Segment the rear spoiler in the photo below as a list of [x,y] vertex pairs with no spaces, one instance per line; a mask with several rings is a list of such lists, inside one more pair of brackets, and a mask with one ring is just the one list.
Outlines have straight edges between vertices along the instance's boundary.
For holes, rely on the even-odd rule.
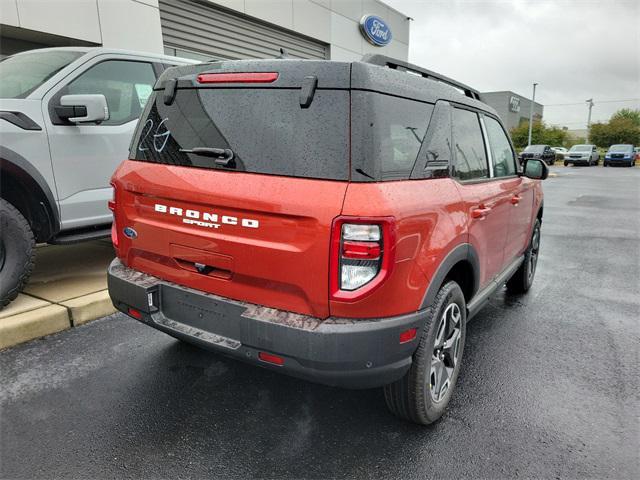
[[410,63],[398,60],[379,54],[367,54],[362,58],[361,62],[402,71],[408,71],[426,78],[435,80],[449,85],[462,91],[465,96],[476,100],[480,100],[480,93],[476,90],[466,85],[438,73],[431,71]]

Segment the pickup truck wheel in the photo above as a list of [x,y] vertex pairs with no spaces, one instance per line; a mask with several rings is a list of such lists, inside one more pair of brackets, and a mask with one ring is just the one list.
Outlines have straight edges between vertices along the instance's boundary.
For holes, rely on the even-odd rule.
[[453,393],[461,364],[466,333],[466,304],[462,290],[456,282],[450,281],[441,287],[432,305],[427,309],[426,318],[418,346],[413,356],[413,362],[409,370],[402,379],[384,387],[385,401],[390,411],[398,417],[423,425],[433,423],[443,415]]
[[0,199],[0,310],[14,300],[25,285],[33,270],[35,259],[35,241],[33,233],[27,221],[15,207],[3,199]]
[[506,285],[508,290],[513,293],[526,293],[532,285],[537,265],[540,243],[540,230],[541,224],[539,219],[536,219],[533,229],[533,231],[529,246],[525,253],[525,257],[523,263],[507,282]]

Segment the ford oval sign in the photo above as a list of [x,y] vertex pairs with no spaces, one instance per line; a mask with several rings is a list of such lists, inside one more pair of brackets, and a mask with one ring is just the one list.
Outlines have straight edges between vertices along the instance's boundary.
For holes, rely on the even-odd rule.
[[364,15],[360,22],[360,28],[364,37],[372,44],[376,46],[386,46],[392,41],[392,34],[388,25],[379,17],[372,15]]

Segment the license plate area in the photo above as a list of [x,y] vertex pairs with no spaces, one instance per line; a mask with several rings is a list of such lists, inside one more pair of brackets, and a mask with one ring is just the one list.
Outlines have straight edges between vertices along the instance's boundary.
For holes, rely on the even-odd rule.
[[[230,339],[237,339],[241,337],[241,314],[246,310],[244,306],[221,300],[215,296],[197,293],[163,284],[160,292],[162,317],[168,322],[174,322],[200,331]],[[179,325],[173,325],[178,330]],[[173,328],[169,324],[164,325]]]

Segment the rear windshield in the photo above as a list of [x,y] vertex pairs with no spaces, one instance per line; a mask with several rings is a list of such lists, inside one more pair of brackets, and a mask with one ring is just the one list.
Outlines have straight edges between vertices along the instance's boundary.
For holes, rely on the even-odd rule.
[[[179,89],[172,104],[165,105],[162,92],[154,92],[144,112],[132,142],[131,159],[202,168],[212,168],[288,176],[343,180],[349,179],[349,92],[341,90],[317,90],[309,108],[300,108],[300,89],[246,88]],[[234,161],[225,166],[212,156],[187,152],[198,148],[231,150]]]

